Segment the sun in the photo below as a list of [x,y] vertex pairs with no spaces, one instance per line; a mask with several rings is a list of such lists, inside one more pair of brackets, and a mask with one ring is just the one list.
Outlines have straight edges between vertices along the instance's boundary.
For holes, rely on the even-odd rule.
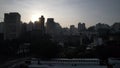
[[34,22],[39,20],[37,19],[41,16],[39,15],[35,14],[31,16],[31,21]]

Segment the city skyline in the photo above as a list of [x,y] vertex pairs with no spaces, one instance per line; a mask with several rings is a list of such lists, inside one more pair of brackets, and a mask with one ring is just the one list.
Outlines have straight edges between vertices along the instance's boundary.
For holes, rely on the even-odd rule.
[[[86,67],[86,66],[91,68],[91,64],[93,66],[92,68],[97,66],[99,68],[103,67],[104,68],[109,68],[120,67],[119,59],[120,57],[120,16],[119,12],[120,10],[119,3],[120,1],[116,0],[83,0],[58,0],[60,1],[52,0],[0,0],[0,37],[0,68],[30,68],[36,66],[38,66],[46,68],[61,68],[65,67],[70,68],[82,68]],[[114,61],[111,60],[114,59]]]
[[41,15],[45,15],[44,16],[47,21],[47,18],[55,18],[55,22],[61,23],[62,27],[68,27],[73,24],[73,25],[77,26],[78,22],[86,23],[87,28],[88,27],[94,24],[96,24],[100,22],[103,23],[111,25],[115,22],[119,22],[120,20],[120,13],[119,15],[120,9],[119,0],[90,0],[92,1],[86,0],[58,0],[60,1],[52,0],[53,1],[47,0],[16,0],[1,0],[0,3],[1,12],[0,13],[0,21],[3,21],[4,15],[4,13],[13,12],[19,12],[21,15],[22,21],[25,22],[33,21],[38,20],[38,19]]

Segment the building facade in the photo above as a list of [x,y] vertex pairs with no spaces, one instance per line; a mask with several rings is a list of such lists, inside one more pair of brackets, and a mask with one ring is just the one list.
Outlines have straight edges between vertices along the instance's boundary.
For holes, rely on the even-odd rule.
[[3,23],[4,27],[4,39],[11,39],[9,40],[14,39],[18,38],[21,32],[21,17],[19,13],[15,12],[11,13],[5,13],[4,16],[4,25]]
[[48,18],[46,24],[46,32],[51,35],[53,35],[55,32],[55,25],[54,18]]

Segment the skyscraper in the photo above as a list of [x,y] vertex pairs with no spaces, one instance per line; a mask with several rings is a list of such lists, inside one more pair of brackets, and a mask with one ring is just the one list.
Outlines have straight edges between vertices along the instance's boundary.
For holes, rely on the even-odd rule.
[[56,36],[54,35],[59,35],[61,32],[62,28],[59,23],[54,22],[54,18],[48,18],[46,24],[46,30],[48,34],[52,35]]
[[45,32],[45,28],[44,24],[45,20],[44,16],[41,16],[39,19],[40,26],[40,30],[44,33]]
[[45,28],[44,24],[45,20],[44,16],[42,16],[38,19],[40,20],[35,22],[34,30],[41,31],[43,34],[45,32]]
[[46,24],[46,30],[48,34],[52,34],[52,36],[55,32],[55,25],[54,18],[48,18]]
[[19,13],[15,12],[11,13],[5,13],[4,16],[4,25],[3,23],[4,27],[4,39],[11,39],[9,40],[13,39],[17,39],[15,38],[19,37],[21,30],[21,17]]

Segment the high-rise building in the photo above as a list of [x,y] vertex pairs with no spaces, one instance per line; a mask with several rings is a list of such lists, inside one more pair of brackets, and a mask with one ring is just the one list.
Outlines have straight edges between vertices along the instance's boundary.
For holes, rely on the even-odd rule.
[[4,25],[3,23],[4,27],[4,39],[11,39],[9,40],[14,39],[15,39],[19,37],[21,30],[21,17],[19,13],[15,12],[11,13],[5,13],[4,16]]
[[86,29],[85,23],[78,23],[78,31],[81,32],[85,31]]
[[39,19],[40,26],[40,30],[43,32],[45,32],[45,28],[44,24],[45,20],[44,16],[41,16]]
[[46,24],[46,30],[48,34],[54,35],[58,35],[62,32],[62,28],[59,23],[54,22],[54,18],[48,18]]
[[34,30],[37,30],[42,32],[43,34],[45,32],[45,28],[44,24],[45,20],[44,16],[42,16],[38,19],[40,20],[35,22]]
[[55,32],[55,25],[54,18],[48,18],[46,24],[46,30],[48,34],[54,34]]

